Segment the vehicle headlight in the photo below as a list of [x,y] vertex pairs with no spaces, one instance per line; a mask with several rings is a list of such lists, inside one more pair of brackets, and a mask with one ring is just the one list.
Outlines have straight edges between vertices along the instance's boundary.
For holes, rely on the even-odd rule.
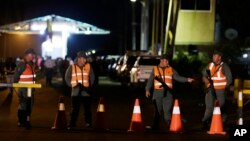
[[126,69],[126,65],[123,65],[121,69],[121,71],[124,71]]
[[132,75],[133,74],[137,71],[137,68],[132,68],[131,71]]

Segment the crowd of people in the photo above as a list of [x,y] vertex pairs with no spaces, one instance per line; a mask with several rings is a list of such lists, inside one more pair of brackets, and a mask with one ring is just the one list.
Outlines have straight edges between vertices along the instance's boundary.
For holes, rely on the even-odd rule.
[[[46,84],[47,86],[51,86],[52,77],[58,76],[62,76],[60,77],[63,78],[66,70],[69,65],[73,63],[72,59],[70,57],[66,56],[65,59],[61,58],[52,59],[51,56],[47,56],[46,58],[42,58],[39,56],[35,55],[34,59],[32,61],[35,65],[35,69],[39,74],[41,76],[46,78]],[[7,58],[0,58],[0,79],[2,83],[4,82],[9,83],[13,83],[13,77],[14,71],[19,63],[24,61],[24,57],[16,57],[18,58],[13,57],[9,57]],[[8,92],[12,93],[12,89]]]
[[[93,60],[88,58],[84,52],[79,52],[74,60],[71,59],[71,57],[67,56],[63,60],[62,58],[52,59],[51,56],[48,56],[44,59],[37,55],[35,51],[31,48],[27,48],[22,57],[2,59],[1,64],[1,76],[2,82],[10,83],[33,84],[37,83],[37,77],[45,78],[45,84],[47,88],[53,85],[52,82],[53,77],[61,77],[63,85],[67,86],[72,88],[71,94],[72,98],[72,111],[70,123],[69,128],[75,127],[75,126],[79,111],[80,105],[82,102],[85,108],[85,113],[86,127],[92,127],[91,101],[91,94],[89,91],[90,87],[97,83],[95,77],[95,72],[98,76],[96,69],[94,74],[94,69],[91,67],[90,62],[93,66],[97,66],[96,65]],[[35,89],[32,89],[31,96],[27,96],[28,88],[20,88],[17,92],[19,102],[17,114],[18,120],[18,126],[23,127],[30,128],[31,126],[28,116],[31,114],[34,101],[34,97]],[[13,94],[13,87],[8,87],[9,96]]]

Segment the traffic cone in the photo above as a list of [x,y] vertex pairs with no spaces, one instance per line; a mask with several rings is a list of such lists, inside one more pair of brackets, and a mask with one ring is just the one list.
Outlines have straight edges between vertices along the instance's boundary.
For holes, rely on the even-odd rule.
[[106,130],[105,114],[104,98],[102,97],[101,96],[97,110],[96,120],[94,125],[94,129],[99,130]]
[[129,129],[128,131],[131,132],[140,132],[144,131],[144,129],[142,121],[141,112],[139,103],[139,99],[136,99],[135,101],[134,110],[133,108],[133,113]]
[[169,131],[174,133],[178,133],[182,132],[183,128],[182,121],[180,113],[180,111],[178,99],[176,99],[174,103],[174,105],[172,115],[170,126],[170,130]]
[[227,133],[225,132],[224,132],[223,128],[223,124],[221,114],[218,100],[215,101],[215,106],[213,111],[213,115],[211,124],[210,131],[206,132],[209,134],[220,134],[224,135]]
[[65,113],[64,98],[63,96],[60,96],[59,101],[59,109],[56,116],[54,124],[52,128],[53,129],[67,129],[67,122]]

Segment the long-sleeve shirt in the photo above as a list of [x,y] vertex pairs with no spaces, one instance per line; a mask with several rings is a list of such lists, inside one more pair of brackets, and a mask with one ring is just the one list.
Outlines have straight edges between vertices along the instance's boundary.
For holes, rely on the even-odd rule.
[[[149,91],[152,86],[153,86],[154,82],[154,69],[151,73],[146,85],[145,89],[147,90],[145,91]],[[180,76],[177,71],[173,69],[173,79],[179,82],[187,82],[187,78],[185,77]],[[165,68],[159,67],[159,69],[163,69]],[[163,91],[162,89],[161,91]]]
[[[24,61],[20,61],[17,65],[14,73],[14,83],[18,83],[19,79],[20,79],[20,75],[23,73],[26,68],[26,63]],[[35,65],[31,62],[27,63],[32,66],[33,65]]]
[[[226,86],[227,89],[229,87],[233,80],[232,78],[232,74],[230,69],[228,65],[224,62],[221,67],[222,67],[222,73],[225,75],[227,83]],[[207,78],[208,76],[206,72],[206,70],[209,66],[207,66],[206,69],[205,68],[202,73],[204,78]]]

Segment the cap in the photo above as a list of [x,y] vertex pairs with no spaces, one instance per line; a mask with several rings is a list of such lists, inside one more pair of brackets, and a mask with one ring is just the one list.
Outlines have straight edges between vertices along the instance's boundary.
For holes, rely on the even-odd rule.
[[216,55],[223,56],[223,53],[221,51],[217,50],[216,49],[213,53],[213,55]]
[[166,54],[162,54],[164,55],[161,55],[160,59],[165,59],[169,60],[169,56]]
[[25,50],[24,54],[36,54],[36,52],[32,49],[34,48],[29,48]]
[[86,52],[80,51],[77,53],[77,57],[82,57],[87,58],[87,57],[85,53]]

